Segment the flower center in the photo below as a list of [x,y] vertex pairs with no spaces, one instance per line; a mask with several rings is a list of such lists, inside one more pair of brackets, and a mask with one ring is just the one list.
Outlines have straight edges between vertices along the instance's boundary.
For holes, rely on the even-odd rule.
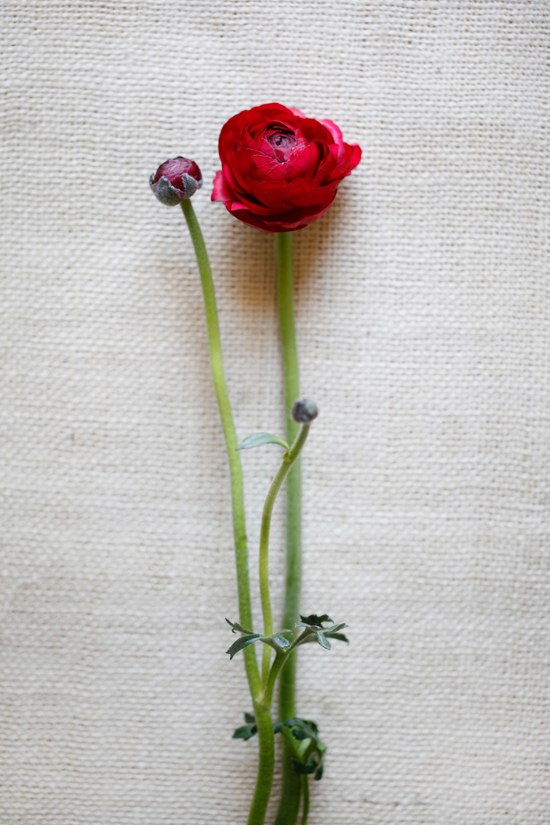
[[265,138],[274,150],[274,155],[279,162],[286,162],[297,142],[295,134],[292,130],[278,124],[271,124],[265,128]]
[[289,132],[278,131],[267,135],[268,142],[274,147],[288,149],[296,144],[296,139],[293,133]]

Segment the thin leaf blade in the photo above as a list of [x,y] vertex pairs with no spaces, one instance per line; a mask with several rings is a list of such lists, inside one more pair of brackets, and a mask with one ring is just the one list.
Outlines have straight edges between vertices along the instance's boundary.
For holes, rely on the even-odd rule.
[[259,432],[246,437],[246,438],[241,441],[237,448],[239,450],[246,450],[261,446],[268,444],[275,444],[287,451],[289,450],[289,446],[286,441],[274,434],[265,432]]

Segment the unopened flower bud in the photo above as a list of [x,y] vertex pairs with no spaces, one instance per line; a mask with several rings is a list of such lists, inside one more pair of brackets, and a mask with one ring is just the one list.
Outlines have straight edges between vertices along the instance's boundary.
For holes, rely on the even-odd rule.
[[309,398],[303,397],[295,402],[292,408],[292,417],[297,423],[307,424],[311,423],[318,415],[319,410],[315,402]]
[[201,171],[195,162],[183,157],[177,157],[168,160],[161,164],[155,173],[150,176],[149,183],[156,197],[164,204],[170,206],[176,205],[182,201],[191,197],[203,183]]

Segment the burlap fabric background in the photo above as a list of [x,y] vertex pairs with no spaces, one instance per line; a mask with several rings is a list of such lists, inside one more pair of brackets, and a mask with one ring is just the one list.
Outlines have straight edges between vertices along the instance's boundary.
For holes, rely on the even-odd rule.
[[[301,658],[301,713],[318,720],[330,748],[325,779],[316,788],[310,825],[545,825],[550,817],[545,758],[548,754],[548,538],[550,402],[548,59],[550,9],[545,1],[296,2],[4,2],[0,10],[2,38],[2,552],[0,570],[0,822],[11,825],[244,825],[255,759],[255,743],[231,742],[230,734],[248,707],[241,661],[224,656],[230,637],[223,616],[237,617],[226,463],[207,366],[200,288],[180,210],[163,209],[148,191],[147,176],[168,155],[179,152],[198,159],[208,184],[195,199],[215,269],[230,384],[240,433],[282,428],[279,356],[274,315],[272,237],[243,226],[209,200],[219,128],[230,114],[275,99],[340,123],[347,139],[363,144],[364,162],[341,189],[336,207],[318,224],[294,236],[303,386],[323,410],[306,451],[304,611],[324,611],[351,624],[353,645],[329,653],[308,648]],[[268,448],[244,455],[253,557],[261,503],[278,456]],[[281,521],[274,536],[274,580],[281,574]]]

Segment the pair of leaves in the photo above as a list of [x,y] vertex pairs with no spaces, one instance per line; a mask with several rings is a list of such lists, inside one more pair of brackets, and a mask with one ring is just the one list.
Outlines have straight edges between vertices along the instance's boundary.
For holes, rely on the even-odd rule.
[[289,446],[285,440],[273,434],[264,432],[258,432],[247,437],[238,445],[237,450],[243,450],[250,449],[267,444],[276,444],[282,447],[287,451],[289,450]]
[[326,614],[320,615],[312,614],[308,616],[300,616],[301,621],[295,626],[302,629],[302,633],[296,641],[296,646],[309,642],[317,642],[322,647],[327,650],[331,649],[330,639],[349,643],[348,637],[340,631],[349,626],[345,623],[341,623],[335,624],[331,618]]
[[283,630],[270,636],[265,636],[253,632],[241,626],[240,624],[231,622],[227,617],[226,621],[231,627],[233,633],[239,633],[242,635],[226,651],[231,660],[236,654],[250,645],[259,642],[266,644],[274,649],[276,653],[285,652],[290,648],[291,642],[286,638],[284,634],[293,632],[288,630]]

